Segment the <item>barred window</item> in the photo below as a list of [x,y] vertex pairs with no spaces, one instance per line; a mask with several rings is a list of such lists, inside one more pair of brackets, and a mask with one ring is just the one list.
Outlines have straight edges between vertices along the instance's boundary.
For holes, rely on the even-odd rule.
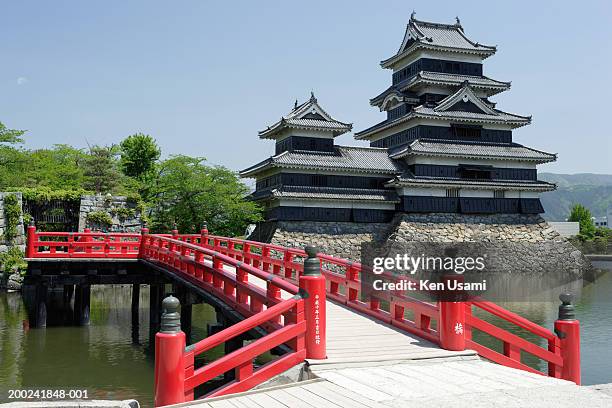
[[495,190],[494,193],[494,198],[505,198],[505,191],[503,190]]
[[446,190],[446,197],[453,198],[458,198],[459,196],[459,189],[453,188]]

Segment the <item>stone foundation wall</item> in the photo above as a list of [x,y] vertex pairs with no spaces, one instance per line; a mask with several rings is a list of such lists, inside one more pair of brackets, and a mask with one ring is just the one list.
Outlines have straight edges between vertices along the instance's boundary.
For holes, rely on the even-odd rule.
[[592,267],[590,263],[579,250],[546,223],[540,215],[510,214],[480,215],[440,214],[402,214],[396,220],[397,226],[389,237],[389,241],[404,243],[475,243],[471,248],[482,253],[488,253],[489,262],[494,262],[496,266],[507,272],[517,272],[541,274],[551,272],[562,273],[566,276],[581,276]]
[[[0,192],[0,253],[4,253],[12,246],[18,246],[20,249],[25,250],[25,232],[23,216],[22,192],[11,193],[13,192]],[[19,222],[17,226],[17,232],[16,236],[13,241],[14,242],[9,243],[4,241],[4,233],[6,225],[6,221],[4,211],[4,198],[8,195],[16,195],[19,205],[22,209],[22,214],[20,217]]]
[[265,222],[259,224],[249,238],[259,241],[272,243],[288,247],[298,247],[302,248],[307,245],[316,245],[322,252],[349,260],[359,261],[362,243],[383,240],[388,236],[390,224],[384,223],[360,223],[338,222],[318,222],[300,221],[292,222],[281,221],[277,222]]
[[[111,216],[112,220],[111,230],[130,232],[139,232],[141,228],[141,220],[140,213],[135,204],[128,201],[126,197],[122,196],[115,196],[109,197],[102,195],[85,195],[81,197],[78,229],[81,231],[88,225],[87,215],[92,212],[97,211],[101,211],[105,212]],[[116,210],[120,208],[127,208],[134,213],[130,216],[124,219]],[[95,228],[106,229],[100,226],[90,225],[91,228]]]
[[476,243],[478,248],[495,258],[496,263],[506,266],[508,271],[520,270],[538,272],[544,272],[552,270],[564,271],[573,276],[580,276],[592,267],[582,253],[561,236],[538,215],[510,214],[472,215],[432,213],[430,214],[398,214],[391,223],[370,223],[314,222],[299,221],[295,222],[280,221],[260,223],[250,238],[258,241],[269,242],[290,247],[302,247],[308,244],[315,244],[325,253],[355,261],[360,261],[362,244],[366,242],[394,242],[419,244],[436,243]]

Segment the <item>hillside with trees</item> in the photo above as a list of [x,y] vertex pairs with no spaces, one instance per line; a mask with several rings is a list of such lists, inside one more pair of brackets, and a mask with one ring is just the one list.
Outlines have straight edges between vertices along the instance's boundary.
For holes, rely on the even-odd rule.
[[553,221],[564,221],[568,216],[573,205],[579,203],[583,205],[590,210],[593,216],[598,217],[605,216],[608,208],[612,208],[612,175],[607,175],[584,173],[571,175],[565,174],[539,173],[539,179],[552,182],[557,184],[558,190],[542,194],[541,200],[546,212],[543,218]]

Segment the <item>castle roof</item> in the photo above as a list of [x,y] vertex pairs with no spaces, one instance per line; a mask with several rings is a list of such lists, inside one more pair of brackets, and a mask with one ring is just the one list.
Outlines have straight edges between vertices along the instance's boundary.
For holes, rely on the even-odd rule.
[[[498,81],[484,76],[476,76],[457,74],[451,74],[427,71],[421,71],[413,76],[399,83],[392,85],[380,94],[370,100],[371,106],[382,106],[383,102],[387,96],[393,93],[405,94],[422,85],[437,85],[455,87],[461,86],[467,82],[472,88],[485,90],[488,96],[493,96],[510,88],[511,82]],[[413,95],[407,94],[411,97]]]
[[537,180],[535,181],[509,181],[487,180],[476,180],[440,177],[439,178],[431,177],[415,176],[410,172],[406,172],[390,181],[386,186],[393,187],[398,187],[403,186],[429,188],[466,188],[480,190],[480,189],[491,190],[512,190],[541,192],[552,191],[556,189],[555,184]]
[[334,137],[352,130],[352,123],[345,123],[338,121],[333,118],[319,105],[317,100],[312,92],[310,99],[303,103],[298,105],[296,100],[294,108],[286,115],[282,117],[276,122],[265,129],[258,132],[260,138],[264,138],[275,139],[280,131],[289,128],[293,128],[314,130],[332,133]]
[[240,177],[251,177],[260,172],[274,168],[310,169],[332,171],[352,171],[365,173],[396,174],[401,171],[400,164],[390,159],[387,153],[387,149],[379,148],[348,146],[335,146],[334,152],[296,151],[284,151],[240,172]]
[[487,46],[471,40],[466,36],[458,18],[456,24],[447,24],[428,22],[417,20],[413,12],[406,28],[404,38],[400,47],[395,55],[381,62],[382,68],[390,68],[397,62],[417,49],[429,49],[447,51],[451,51],[459,53],[475,54],[481,56],[483,59],[493,54],[497,51],[495,46]]
[[317,187],[309,186],[281,186],[281,187],[267,191],[260,195],[252,196],[255,200],[272,198],[290,200],[331,200],[354,201],[387,202],[398,203],[399,199],[395,191],[391,190],[377,189],[347,188]]
[[[441,100],[436,106],[425,104],[417,106],[405,115],[392,120],[386,120],[360,132],[355,133],[355,139],[364,139],[385,129],[387,129],[416,118],[424,118],[437,120],[441,120],[447,122],[458,122],[470,124],[505,124],[515,128],[529,124],[531,121],[531,117],[508,113],[494,108],[488,103],[484,101],[476,95],[472,89],[470,84],[466,80],[461,88],[454,93]],[[470,110],[466,110],[466,106],[461,103],[470,105]]]
[[390,158],[395,159],[400,159],[404,157],[413,155],[420,156],[447,157],[477,159],[493,159],[527,161],[542,163],[551,162],[556,160],[556,155],[530,148],[514,143],[510,144],[492,143],[447,141],[443,141],[431,139],[417,139],[408,144],[392,149],[389,153]]

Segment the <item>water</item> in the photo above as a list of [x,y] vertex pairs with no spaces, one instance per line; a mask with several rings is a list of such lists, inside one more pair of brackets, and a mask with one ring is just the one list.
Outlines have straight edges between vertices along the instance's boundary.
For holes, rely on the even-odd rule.
[[[88,398],[107,399],[137,399],[143,407],[152,407],[154,358],[149,349],[148,333],[149,329],[148,314],[149,294],[146,286],[141,290],[139,328],[132,334],[131,313],[131,286],[93,286],[91,294],[91,325],[82,327],[48,327],[44,329],[29,329],[27,323],[27,313],[19,293],[0,293],[0,402],[7,402],[7,390],[32,388],[73,389],[88,390]],[[215,309],[205,304],[193,306],[192,338],[196,341],[205,337],[207,324],[216,322]],[[206,354],[205,359],[213,359],[223,354],[221,345]]]
[[[91,324],[85,327],[48,327],[44,329],[28,329],[25,309],[19,293],[0,293],[0,402],[7,402],[7,390],[19,388],[87,389],[89,398],[112,399],[138,399],[144,407],[152,407],[153,383],[153,356],[148,351],[148,290],[142,289],[139,329],[132,334],[131,315],[131,287],[113,286],[92,287]],[[576,313],[582,324],[582,372],[584,384],[611,383],[612,376],[612,272],[607,272],[593,283],[584,285]],[[557,314],[558,301],[505,304],[504,306],[551,330]],[[203,304],[193,306],[193,340],[205,338],[207,323],[216,323],[216,318],[213,307]],[[209,361],[223,354],[222,347],[218,347],[204,357]],[[487,317],[486,319],[519,334],[523,334],[503,322]],[[489,347],[500,349],[501,345],[492,339],[482,337]],[[526,356],[526,362],[537,367],[538,362]]]

